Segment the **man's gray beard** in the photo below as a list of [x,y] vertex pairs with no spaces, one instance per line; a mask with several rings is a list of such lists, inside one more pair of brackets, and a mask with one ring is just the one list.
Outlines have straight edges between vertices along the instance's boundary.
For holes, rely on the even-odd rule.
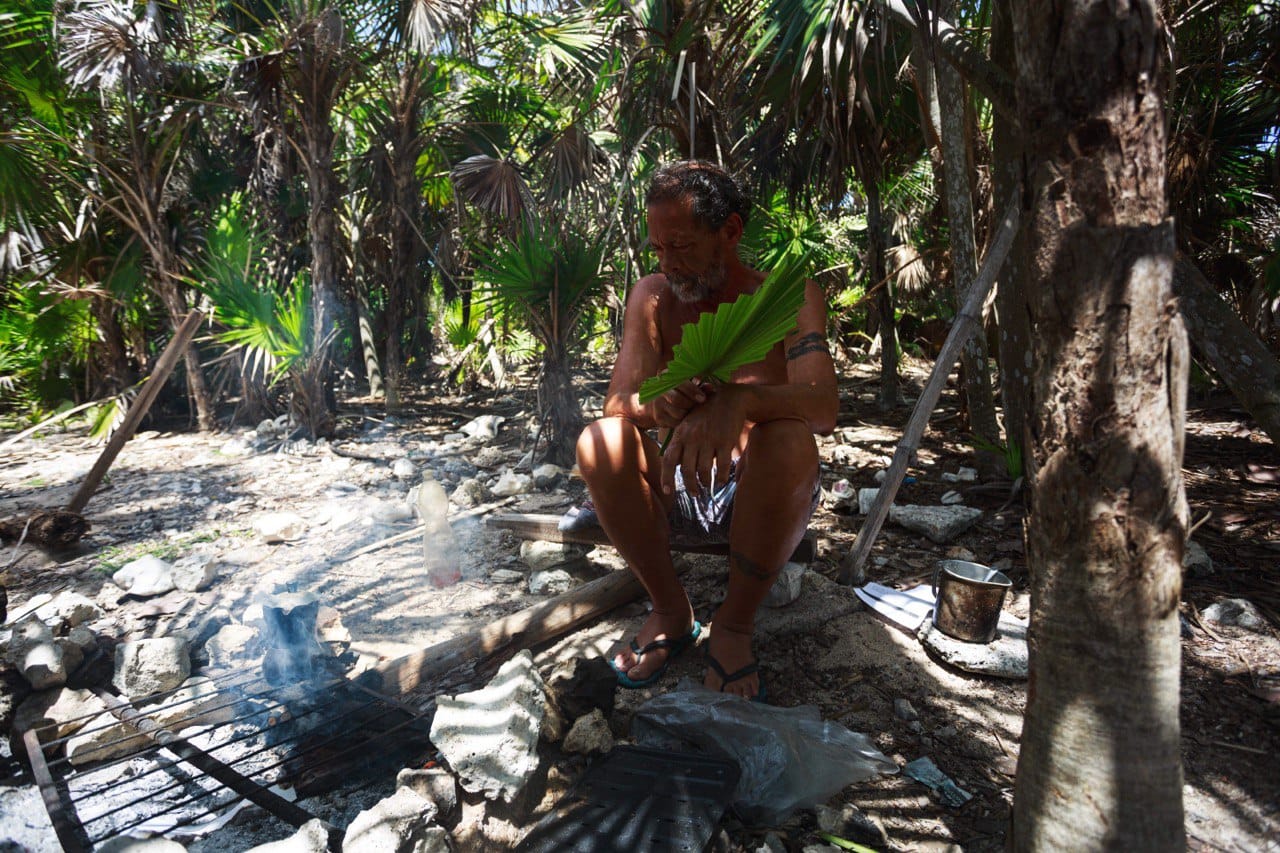
[[670,289],[681,302],[694,303],[707,300],[723,286],[726,276],[726,270],[723,262],[716,262],[703,274],[691,276],[668,274],[667,279]]

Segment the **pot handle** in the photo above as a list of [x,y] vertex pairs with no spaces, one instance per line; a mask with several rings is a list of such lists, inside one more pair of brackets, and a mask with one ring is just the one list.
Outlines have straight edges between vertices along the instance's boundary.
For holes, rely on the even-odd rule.
[[936,600],[938,593],[939,581],[942,568],[942,562],[938,561],[935,565],[931,580],[931,590],[936,602]]

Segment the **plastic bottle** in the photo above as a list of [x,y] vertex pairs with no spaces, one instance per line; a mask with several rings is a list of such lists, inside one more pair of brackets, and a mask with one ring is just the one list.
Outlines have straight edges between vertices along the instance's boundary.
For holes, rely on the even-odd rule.
[[448,498],[442,486],[427,472],[418,488],[417,509],[419,517],[424,526],[424,563],[428,581],[433,587],[440,588],[451,586],[461,580],[460,553],[455,536],[448,521]]

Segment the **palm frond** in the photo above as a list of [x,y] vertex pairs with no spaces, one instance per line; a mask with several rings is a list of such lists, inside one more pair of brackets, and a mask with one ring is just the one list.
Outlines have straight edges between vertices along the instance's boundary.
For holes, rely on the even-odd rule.
[[602,266],[606,248],[603,242],[572,229],[558,231],[548,226],[535,224],[519,229],[514,239],[501,241],[496,246],[480,248],[476,277],[483,285],[482,300],[495,302],[500,309],[524,318],[533,334],[546,346],[564,346],[576,336],[580,321],[603,286]]
[[759,361],[796,326],[799,309],[804,304],[806,281],[804,270],[809,261],[808,257],[792,255],[784,259],[754,293],[743,295],[733,302],[721,305],[714,313],[703,313],[698,322],[684,325],[680,342],[674,349],[672,358],[662,373],[643,382],[639,393],[640,403],[646,403],[695,378],[727,384],[737,368]]
[[474,155],[456,164],[451,171],[451,177],[455,190],[459,196],[471,204],[506,221],[513,221],[522,216],[533,207],[531,192],[517,165],[508,159],[499,159],[486,155]]
[[411,48],[424,54],[430,53],[447,34],[451,28],[466,19],[468,12],[468,3],[464,0],[411,0],[406,4],[403,31]]
[[113,0],[80,0],[60,20],[60,63],[72,88],[109,90],[130,79],[153,79],[157,72],[150,53],[160,38],[157,21],[150,15],[135,17],[132,4]]
[[590,133],[576,123],[568,126],[558,135],[550,147],[547,171],[547,198],[554,200],[563,200],[569,197],[575,190],[598,181],[609,164],[609,158],[606,152],[598,146]]
[[208,234],[205,255],[196,266],[196,277],[189,283],[209,298],[213,306],[213,319],[222,328],[214,335],[220,341],[244,351],[246,373],[267,382],[278,381],[286,374],[300,369],[310,351],[310,290],[304,273],[300,273],[281,293],[273,287],[266,257],[268,241],[243,209],[243,199],[237,194],[224,204]]
[[89,437],[99,443],[107,441],[124,420],[131,404],[138,392],[138,386],[134,386],[101,402],[87,411],[85,416],[89,424]]
[[585,79],[598,70],[609,54],[607,48],[611,35],[611,26],[592,10],[584,7],[569,14],[539,16],[529,21],[525,27],[525,34],[533,51],[536,69],[548,80],[556,80],[565,77],[572,79]]

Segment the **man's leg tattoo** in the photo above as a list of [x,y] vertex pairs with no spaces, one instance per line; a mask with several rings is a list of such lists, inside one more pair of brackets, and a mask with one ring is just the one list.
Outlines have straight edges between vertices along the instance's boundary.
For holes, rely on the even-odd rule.
[[768,580],[778,575],[778,570],[769,571],[740,552],[735,550],[730,553],[731,566],[738,571],[751,578],[759,580]]

